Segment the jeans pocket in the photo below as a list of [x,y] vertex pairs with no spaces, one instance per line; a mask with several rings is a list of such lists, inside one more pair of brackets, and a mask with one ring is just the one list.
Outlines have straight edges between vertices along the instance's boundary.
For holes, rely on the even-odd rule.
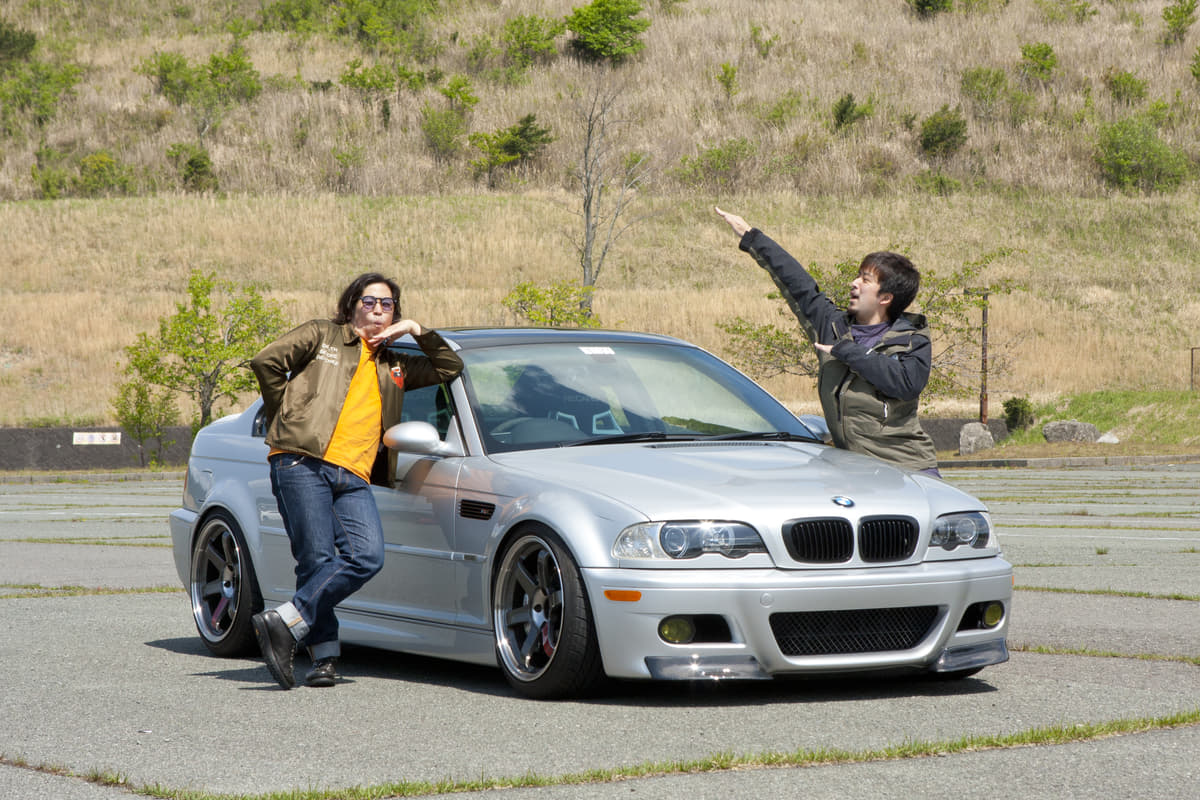
[[283,453],[270,458],[272,467],[277,470],[285,471],[293,469],[303,464],[307,457],[299,454]]

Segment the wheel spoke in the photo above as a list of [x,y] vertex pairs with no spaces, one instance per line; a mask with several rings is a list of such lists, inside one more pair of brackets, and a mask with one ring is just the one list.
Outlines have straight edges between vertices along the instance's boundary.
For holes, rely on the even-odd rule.
[[201,596],[206,599],[214,597],[220,597],[223,593],[223,583],[219,578],[208,582],[201,587]]
[[537,580],[528,571],[523,563],[518,561],[515,565],[513,576],[516,582],[524,591],[527,596],[533,595],[538,587]]
[[521,656],[520,660],[527,669],[533,669],[532,656],[541,640],[541,632],[535,627],[531,626],[526,632],[526,636],[521,646]]
[[207,560],[216,570],[219,573],[223,572],[227,565],[228,561],[220,550],[218,550],[216,541],[211,540],[205,550]]
[[538,585],[545,593],[549,594],[557,584],[557,565],[553,558],[552,554],[547,550],[541,550],[538,554],[537,566],[538,574]]
[[505,613],[505,627],[510,628],[520,626],[524,629],[528,629],[532,624],[532,611],[528,605],[521,606],[508,609]]

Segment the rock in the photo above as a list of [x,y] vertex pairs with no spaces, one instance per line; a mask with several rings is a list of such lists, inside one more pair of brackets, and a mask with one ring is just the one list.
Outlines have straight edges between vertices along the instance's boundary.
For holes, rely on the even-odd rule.
[[971,422],[962,426],[959,433],[959,455],[970,455],[983,450],[991,449],[995,444],[994,438],[988,427],[978,422]]
[[1097,443],[1110,444],[1118,444],[1120,441],[1118,437],[1111,432],[1106,432],[1097,439]]
[[1045,424],[1042,429],[1043,435],[1047,442],[1072,442],[1095,443],[1099,437],[1099,432],[1094,424],[1073,420],[1056,421]]

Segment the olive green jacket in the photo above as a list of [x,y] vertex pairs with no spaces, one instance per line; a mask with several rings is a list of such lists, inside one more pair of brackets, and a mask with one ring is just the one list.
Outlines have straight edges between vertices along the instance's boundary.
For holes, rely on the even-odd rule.
[[[258,379],[267,419],[267,443],[271,448],[322,458],[330,442],[352,379],[359,362],[363,342],[350,324],[339,325],[329,320],[317,319],[302,324],[261,350],[249,364]],[[405,389],[414,389],[452,380],[462,370],[462,361],[436,331],[426,330],[422,335],[414,337],[424,356],[412,355],[385,348],[376,352],[375,359],[382,405],[380,434],[400,421]],[[394,482],[396,457],[392,453],[387,462],[387,486]]]

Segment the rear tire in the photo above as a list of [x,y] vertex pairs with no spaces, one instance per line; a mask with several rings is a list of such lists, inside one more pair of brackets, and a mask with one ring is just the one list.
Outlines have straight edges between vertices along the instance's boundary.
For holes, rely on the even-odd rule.
[[557,536],[544,528],[531,526],[518,532],[502,553],[493,583],[493,623],[497,660],[509,683],[518,693],[530,698],[545,699],[584,695],[596,689],[605,678],[598,643],[582,577],[569,551]]
[[197,630],[207,648],[216,656],[227,657],[257,654],[259,650],[250,618],[263,607],[248,549],[239,526],[227,512],[217,511],[205,519],[193,540],[189,587],[189,594]]

